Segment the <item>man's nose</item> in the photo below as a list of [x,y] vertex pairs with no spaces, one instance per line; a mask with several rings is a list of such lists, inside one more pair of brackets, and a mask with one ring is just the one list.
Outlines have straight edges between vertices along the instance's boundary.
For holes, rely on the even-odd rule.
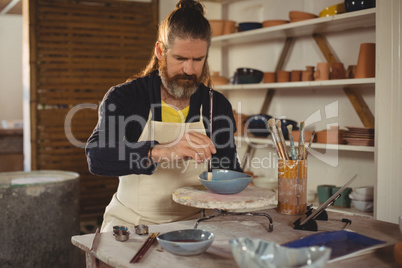
[[191,75],[195,74],[194,63],[194,61],[192,60],[187,60],[184,65],[183,68],[183,72],[187,74],[187,75]]

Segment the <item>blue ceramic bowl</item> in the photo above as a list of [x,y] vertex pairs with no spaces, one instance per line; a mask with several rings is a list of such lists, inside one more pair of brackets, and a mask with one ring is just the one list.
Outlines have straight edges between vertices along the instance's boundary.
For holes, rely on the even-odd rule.
[[174,231],[162,234],[157,237],[158,243],[167,251],[176,255],[188,256],[197,255],[202,253],[206,251],[214,241],[214,234],[210,232],[202,230],[196,229],[187,229],[183,230]]
[[272,118],[272,116],[267,115],[263,114],[259,114],[257,115],[253,115],[249,117],[246,121],[246,126],[250,133],[257,137],[266,137],[271,134],[270,133],[268,125],[268,120]]
[[262,80],[264,75],[262,71],[256,69],[248,68],[238,68],[236,71],[235,75],[237,84],[245,84],[260,83]]
[[238,26],[239,26],[239,30],[240,32],[252,30],[262,28],[262,23],[256,22],[242,22],[244,23],[239,23]]
[[365,9],[370,8],[372,8],[376,6],[376,4],[375,0],[345,0],[344,3],[346,12],[351,12]]
[[261,239],[243,238],[234,238],[229,241],[231,245],[233,255],[237,263],[240,268],[255,268],[266,267],[273,268],[292,267],[315,268],[324,268],[329,260],[331,252],[330,248],[322,246],[316,246],[297,248],[288,248],[275,243],[271,241],[266,241]]
[[212,180],[208,180],[208,173],[207,171],[200,174],[199,179],[202,184],[209,190],[215,193],[220,194],[235,194],[240,192],[244,190],[248,186],[252,179],[250,175],[236,171],[220,169],[212,170]]
[[282,130],[285,140],[289,140],[289,136],[287,127],[288,125],[292,125],[293,126],[293,130],[299,130],[298,123],[296,121],[288,119],[280,119],[281,121],[281,126]]

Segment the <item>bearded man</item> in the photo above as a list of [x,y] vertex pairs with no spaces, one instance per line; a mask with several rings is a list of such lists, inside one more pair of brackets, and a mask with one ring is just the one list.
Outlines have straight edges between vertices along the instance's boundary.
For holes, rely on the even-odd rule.
[[209,93],[210,79],[207,58],[212,35],[209,23],[204,16],[204,7],[196,0],[181,0],[160,25],[153,57],[147,67],[139,76],[124,83],[113,87],[106,94],[99,108],[99,121],[87,143],[86,152],[90,172],[98,175],[119,176],[119,186],[105,212],[101,231],[111,231],[114,225],[124,225],[129,227],[140,224],[157,224],[187,219],[199,213],[200,209],[188,207],[175,203],[171,197],[173,191],[177,188],[199,184],[197,177],[206,170],[206,162],[211,161],[213,168],[228,169],[240,171],[234,140],[235,125],[231,105],[223,95],[217,92],[213,93],[213,134],[209,128],[210,97]]

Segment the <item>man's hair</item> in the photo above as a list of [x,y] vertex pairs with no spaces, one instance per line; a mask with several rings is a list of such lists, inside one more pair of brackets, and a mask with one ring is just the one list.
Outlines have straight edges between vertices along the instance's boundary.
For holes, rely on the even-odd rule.
[[[195,0],[181,0],[176,4],[176,8],[160,23],[158,31],[158,41],[161,47],[163,54],[171,47],[177,38],[184,39],[199,39],[205,41],[207,44],[207,51],[209,50],[212,34],[211,28],[208,20],[204,17],[205,9],[202,3]],[[127,80],[132,80],[138,77],[146,76],[159,68],[158,60],[153,50],[153,53],[151,59],[145,69],[138,74],[131,77]],[[203,71],[201,75],[201,82],[210,87],[211,85],[207,56],[205,61]]]

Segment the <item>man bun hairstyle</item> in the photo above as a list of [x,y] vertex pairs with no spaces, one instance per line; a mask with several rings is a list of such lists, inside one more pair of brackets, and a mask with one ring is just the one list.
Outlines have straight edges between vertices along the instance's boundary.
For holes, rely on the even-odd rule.
[[[204,6],[201,2],[194,0],[181,0],[176,4],[176,8],[160,23],[158,31],[158,41],[164,53],[172,46],[176,38],[185,39],[201,39],[207,43],[207,47],[209,50],[212,35],[212,31],[208,20],[204,16],[206,11]],[[148,75],[159,68],[158,60],[154,54],[147,66],[139,76],[144,76]],[[211,85],[208,65],[206,58],[204,69],[200,79],[208,86]]]

